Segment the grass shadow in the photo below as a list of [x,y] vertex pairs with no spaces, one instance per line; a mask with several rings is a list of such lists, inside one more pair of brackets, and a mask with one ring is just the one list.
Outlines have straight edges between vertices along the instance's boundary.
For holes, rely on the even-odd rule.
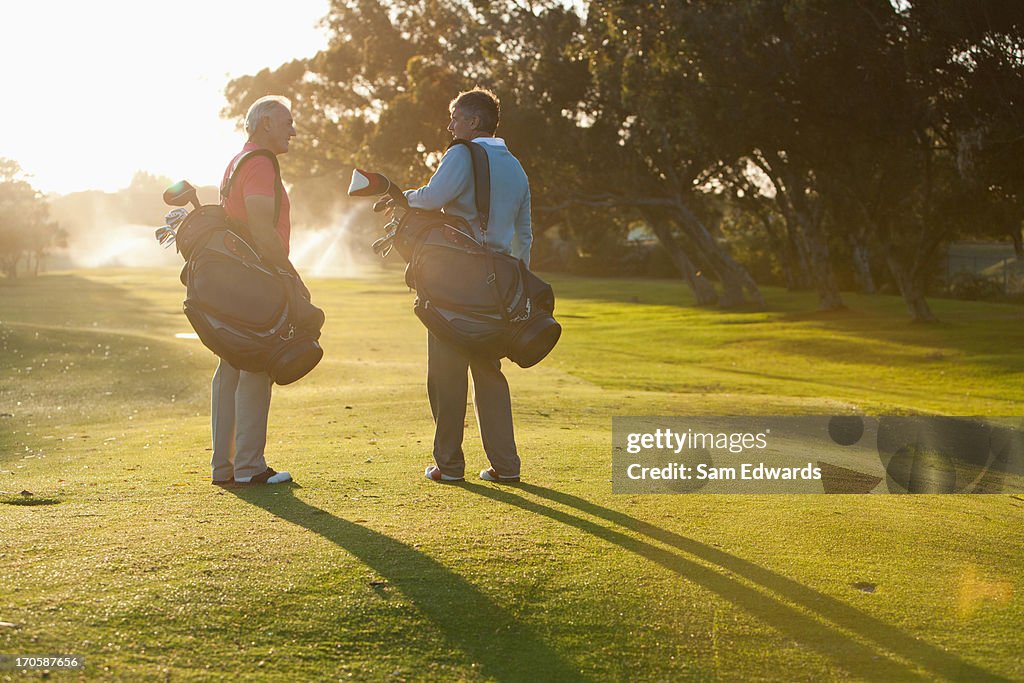
[[[682,308],[696,307],[695,299],[683,281],[674,279],[612,278],[597,278],[557,272],[541,272],[541,276],[553,285],[557,299],[597,300],[620,303],[635,303],[674,306]],[[701,310],[717,310],[710,307]]]
[[[502,488],[476,485],[468,488],[473,492],[496,501],[538,514],[567,525],[643,557],[716,594],[749,613],[791,639],[811,648],[854,676],[870,680],[924,680],[936,676],[953,680],[996,681],[1009,680],[983,669],[939,648],[920,641],[897,628],[838,600],[734,555],[570,494],[535,485],[520,484]],[[515,490],[530,494],[606,521],[691,556],[687,558],[650,542],[519,495]],[[727,571],[757,586],[753,587],[728,576]],[[768,591],[795,605],[791,605],[760,590]],[[916,668],[926,671],[928,676],[917,673]]]
[[19,497],[0,497],[0,504],[19,506],[46,506],[60,504],[62,500],[50,497]]
[[[154,309],[153,303],[133,289],[129,282],[155,286],[159,277],[167,277],[167,282],[174,283],[175,277],[170,271],[153,276],[152,272],[141,271],[125,271],[124,279],[118,279],[115,271],[96,271],[93,277],[72,273],[47,273],[36,277],[22,278],[12,281],[0,280],[0,288],[4,301],[1,307],[6,322],[17,321],[24,323],[73,328],[77,327],[122,328],[130,331],[160,320],[167,311]],[[172,309],[170,313],[177,316],[181,311]]]
[[947,363],[951,369],[960,359],[958,354],[968,354],[971,363],[990,367],[1001,373],[1009,372],[1018,373],[1024,368],[1024,359],[1012,350],[1019,347],[1018,341],[1024,341],[1019,324],[991,321],[986,335],[979,335],[980,327],[957,326],[954,322],[941,322],[927,329],[913,328],[870,331],[858,326],[838,324],[820,327],[831,333],[842,333],[843,337],[827,336],[812,338],[805,335],[797,341],[776,338],[764,340],[767,352],[812,361],[841,362],[851,357],[851,336],[866,343],[857,343],[854,353],[857,363],[905,368],[941,368],[935,364]]
[[[607,277],[580,275],[561,272],[543,272],[539,274],[551,283],[558,299],[601,301],[615,303],[667,306],[725,315],[780,313],[816,308],[816,296],[809,292],[785,292],[779,288],[767,287],[762,288],[767,299],[765,307],[747,303],[729,307],[719,307],[715,305],[698,305],[690,289],[680,277],[659,278],[631,276],[623,277]],[[839,317],[846,313],[845,309],[835,314]]]
[[[682,281],[638,278],[591,278],[561,274],[550,274],[558,299],[612,304],[621,316],[630,314],[621,304],[674,307],[685,313],[686,325],[696,325],[703,335],[734,326],[752,326],[762,330],[771,330],[770,336],[777,339],[774,350],[797,355],[836,360],[854,354],[858,361],[869,358],[884,365],[891,365],[894,358],[884,350],[872,350],[857,342],[886,342],[894,351],[904,346],[920,347],[922,356],[939,349],[971,354],[973,360],[1005,371],[1020,370],[1020,360],[1005,349],[1015,347],[1007,340],[1024,341],[1019,330],[1024,308],[1008,308],[1005,304],[936,300],[933,304],[941,324],[922,326],[912,324],[901,298],[893,295],[865,296],[847,292],[851,308],[831,311],[819,311],[816,295],[810,292],[789,292],[776,287],[763,287],[767,303],[763,309],[698,307]],[[805,330],[809,328],[817,329],[823,336],[816,347],[808,343],[808,334],[802,334],[798,341],[791,338],[789,330]],[[581,316],[567,315],[564,309],[556,317],[601,318],[599,313]],[[837,340],[828,339],[838,333],[845,338]]]
[[587,681],[575,664],[561,655],[517,619],[515,615],[497,604],[465,579],[426,554],[388,536],[330,514],[295,497],[294,490],[288,487],[246,487],[227,490],[246,502],[261,508],[278,517],[317,534],[353,555],[403,594],[434,623],[447,641],[480,665],[481,676],[501,681],[535,681],[540,680]]
[[[762,371],[748,370],[731,367],[726,367],[709,363],[704,365],[706,369],[720,373],[765,380],[780,384],[808,385],[825,389],[841,389],[851,391],[864,390],[865,386],[849,381],[844,382],[833,379],[823,379],[819,376],[798,376]],[[921,398],[934,390],[922,384],[919,388],[898,388],[891,386],[885,387],[885,394],[889,397],[899,397],[914,403],[919,403]],[[971,394],[972,398],[994,400],[1009,400],[1006,395],[997,392],[987,393],[972,390]],[[926,409],[917,409],[923,413],[932,412]]]

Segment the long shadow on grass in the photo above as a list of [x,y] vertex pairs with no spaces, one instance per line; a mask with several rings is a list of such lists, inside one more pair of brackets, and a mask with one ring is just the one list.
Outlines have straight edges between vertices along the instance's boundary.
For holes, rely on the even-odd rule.
[[[466,486],[472,492],[558,521],[644,557],[715,593],[801,644],[814,649],[854,676],[872,680],[903,680],[926,679],[912,668],[886,655],[887,651],[934,676],[956,680],[1002,681],[1007,680],[936,647],[915,639],[902,631],[845,603],[734,555],[572,495],[535,485],[518,484],[514,488],[610,522],[627,530],[676,549],[717,567],[712,568],[645,541],[569,513],[522,497],[508,488],[499,489],[485,486]],[[730,572],[797,605],[798,609],[723,574],[722,570]],[[880,649],[870,647],[852,638],[840,628],[877,645]],[[835,626],[821,622],[819,618],[832,622]]]
[[291,489],[242,488],[229,490],[241,499],[266,510],[275,516],[312,531],[354,555],[412,601],[438,628],[447,641],[480,665],[480,674],[502,681],[535,681],[539,680],[580,681],[587,680],[575,666],[517,620],[515,615],[497,605],[476,587],[429,556],[392,538],[331,514],[294,497]]

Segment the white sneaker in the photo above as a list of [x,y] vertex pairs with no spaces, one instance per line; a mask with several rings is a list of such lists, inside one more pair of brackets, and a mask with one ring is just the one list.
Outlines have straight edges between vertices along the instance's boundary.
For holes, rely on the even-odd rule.
[[453,482],[464,481],[464,477],[454,477],[442,474],[438,467],[432,465],[427,467],[426,468],[424,474],[425,478],[437,482]]
[[257,484],[278,484],[292,481],[291,475],[287,472],[277,472],[269,467],[263,473],[249,477],[236,477],[234,482],[246,484],[250,483]]
[[488,468],[480,471],[480,479],[491,482],[502,483],[516,483],[520,482],[520,476],[499,476],[493,468]]

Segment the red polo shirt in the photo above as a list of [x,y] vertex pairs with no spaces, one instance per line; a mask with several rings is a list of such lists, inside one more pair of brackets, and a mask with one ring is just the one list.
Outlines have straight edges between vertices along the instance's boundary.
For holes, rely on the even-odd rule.
[[[228,197],[224,204],[228,216],[234,220],[247,224],[248,220],[245,198],[251,196],[265,196],[273,198],[275,194],[275,174],[272,162],[264,157],[256,157],[248,160],[242,165],[233,183]],[[279,217],[275,227],[287,255],[290,245],[290,204],[287,192],[283,190]],[[239,153],[232,159],[224,173],[222,184],[226,182],[239,157],[245,153],[262,147],[249,141]]]

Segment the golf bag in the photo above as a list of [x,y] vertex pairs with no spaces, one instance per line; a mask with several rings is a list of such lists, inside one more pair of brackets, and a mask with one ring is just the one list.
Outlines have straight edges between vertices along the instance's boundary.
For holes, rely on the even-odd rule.
[[[178,227],[175,242],[186,263],[180,278],[186,288],[184,312],[204,345],[235,368],[253,372],[267,372],[278,385],[289,384],[303,377],[319,363],[324,353],[318,342],[325,319],[324,312],[309,301],[308,292],[296,273],[277,270],[262,261],[245,226],[233,222],[221,205],[203,205],[192,211]],[[255,156],[265,156],[273,162],[276,175],[275,226],[280,211],[282,188],[277,160],[269,150],[255,150],[240,157],[221,189],[221,197],[224,202],[241,165]]]
[[394,245],[407,262],[406,283],[417,292],[414,313],[432,333],[473,355],[495,359],[506,357],[524,368],[537,364],[552,350],[561,335],[561,326],[553,319],[554,295],[550,286],[530,271],[522,260],[495,252],[485,243],[490,206],[490,174],[486,151],[476,143],[456,139],[452,144],[464,144],[471,153],[478,213],[481,218],[482,239],[477,240],[470,225],[460,217],[433,211],[409,209],[395,230]]

